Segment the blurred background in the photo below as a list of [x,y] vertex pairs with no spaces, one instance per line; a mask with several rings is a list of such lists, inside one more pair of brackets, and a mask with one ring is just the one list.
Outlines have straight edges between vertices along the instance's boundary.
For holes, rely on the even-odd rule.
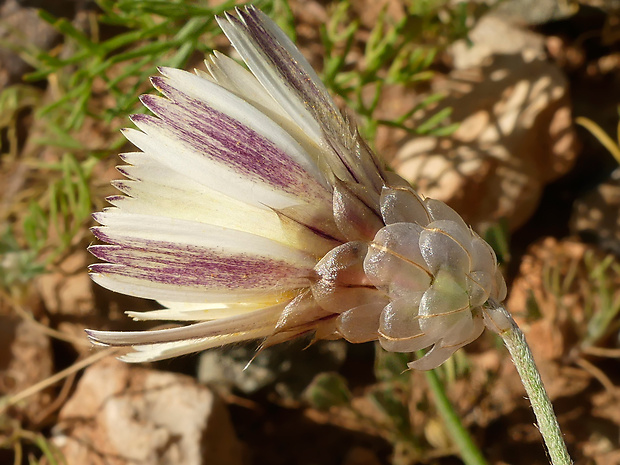
[[[243,371],[255,354],[255,345],[235,346],[153,364],[129,366],[116,361],[111,352],[91,349],[83,329],[147,329],[122,313],[158,308],[155,302],[114,294],[92,284],[88,276],[91,213],[106,207],[105,197],[116,193],[108,182],[119,177],[117,153],[134,150],[119,133],[132,113],[143,112],[137,96],[152,91],[148,79],[159,66],[203,69],[202,61],[214,48],[236,57],[213,17],[235,6],[235,2],[142,0],[0,0],[0,464],[223,464],[380,465],[481,463],[463,459],[438,410],[437,400],[443,391],[489,464],[544,464],[548,461],[525,394],[501,341],[488,332],[430,375],[405,370],[410,354],[387,354],[373,344],[302,341],[265,350]],[[443,200],[457,210],[496,250],[509,286],[507,305],[526,334],[555,407],[570,451],[577,464],[620,464],[620,68],[620,0],[519,0],[462,2],[443,0],[267,0],[255,2],[293,38],[372,146],[390,166],[425,195]]]

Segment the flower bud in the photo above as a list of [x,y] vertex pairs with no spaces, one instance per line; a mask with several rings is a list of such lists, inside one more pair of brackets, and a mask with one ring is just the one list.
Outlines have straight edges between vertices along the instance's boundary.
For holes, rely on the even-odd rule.
[[364,271],[370,282],[385,294],[390,302],[376,316],[379,322],[378,340],[387,351],[410,352],[433,346],[425,356],[409,365],[413,368],[428,369],[438,366],[459,348],[476,339],[484,328],[482,307],[490,297],[500,302],[506,297],[506,286],[498,267],[496,257],[490,246],[466,225],[460,216],[444,203],[431,199],[422,200],[410,187],[384,188],[381,196],[381,213],[386,226],[379,230],[370,244],[364,262]]
[[134,296],[158,299],[167,309],[148,312],[128,312],[133,319],[193,322],[185,326],[146,332],[87,331],[94,344],[133,347],[122,359],[133,362],[158,360],[248,340],[261,340],[263,347],[311,334],[316,339],[344,338],[355,343],[378,340],[387,351],[408,352],[433,347],[424,357],[409,366],[425,370],[440,365],[456,350],[479,336],[485,324],[498,332],[507,325],[499,313],[481,308],[489,299],[502,302],[507,291],[493,251],[453,210],[440,201],[421,198],[404,179],[386,170],[348,120],[344,118],[311,67],[285,34],[252,5],[217,20],[250,70],[216,52],[207,63],[207,72],[192,73],[160,67],[161,76],[151,78],[153,84],[164,96],[145,95],[141,99],[154,115],[139,114],[132,118],[138,129],[124,131],[125,136],[142,151],[122,154],[125,165],[118,169],[129,179],[113,183],[124,194],[108,198],[113,206],[93,216],[101,224],[92,231],[103,244],[92,245],[89,250],[104,262],[91,265],[91,278],[104,287]]

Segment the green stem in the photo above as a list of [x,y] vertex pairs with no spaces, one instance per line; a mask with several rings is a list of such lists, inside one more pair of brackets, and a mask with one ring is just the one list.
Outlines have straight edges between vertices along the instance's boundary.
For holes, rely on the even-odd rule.
[[550,400],[545,389],[539,372],[528,344],[523,333],[506,309],[498,303],[490,299],[485,310],[485,324],[499,334],[511,355],[514,363],[527,393],[538,424],[538,428],[542,436],[548,451],[552,465],[571,465],[572,461],[569,455]]
[[462,459],[466,465],[486,465],[487,463],[480,451],[473,441],[469,433],[461,422],[451,403],[435,370],[425,371],[426,378],[432,392],[433,392],[436,406],[446,426],[449,433],[460,452]]

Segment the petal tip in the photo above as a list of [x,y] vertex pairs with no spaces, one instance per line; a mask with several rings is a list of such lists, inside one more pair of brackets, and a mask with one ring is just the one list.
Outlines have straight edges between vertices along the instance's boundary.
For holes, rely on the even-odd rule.
[[85,332],[90,343],[96,346],[105,347],[109,347],[109,344],[103,341],[101,337],[105,332],[101,331],[93,330],[89,329],[85,329],[84,332]]

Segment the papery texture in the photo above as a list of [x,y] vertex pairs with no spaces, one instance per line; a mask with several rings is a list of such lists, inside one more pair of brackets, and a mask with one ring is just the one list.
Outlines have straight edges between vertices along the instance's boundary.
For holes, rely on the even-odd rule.
[[91,275],[97,283],[119,292],[160,300],[167,308],[150,312],[127,312],[136,319],[195,322],[176,328],[145,332],[88,331],[92,340],[97,344],[134,347],[123,359],[134,362],[161,359],[253,338],[266,347],[304,335],[327,339],[341,337],[354,343],[378,340],[386,350],[406,352],[432,347],[428,353],[410,366],[422,369],[435,367],[482,332],[487,299],[504,300],[506,290],[492,249],[464,223],[458,214],[441,202],[420,197],[404,180],[387,171],[338,109],[309,64],[273,22],[252,6],[217,20],[251,71],[217,52],[206,61],[207,72],[190,73],[165,67],[151,82],[164,96],[142,96],[142,102],[154,115],[136,115],[132,119],[138,129],[125,130],[126,137],[142,151],[120,156],[128,164],[118,169],[129,179],[113,183],[123,194],[108,199],[113,206],[94,216],[101,225],[92,230],[104,244],[90,246],[91,252],[104,262],[91,266]]

